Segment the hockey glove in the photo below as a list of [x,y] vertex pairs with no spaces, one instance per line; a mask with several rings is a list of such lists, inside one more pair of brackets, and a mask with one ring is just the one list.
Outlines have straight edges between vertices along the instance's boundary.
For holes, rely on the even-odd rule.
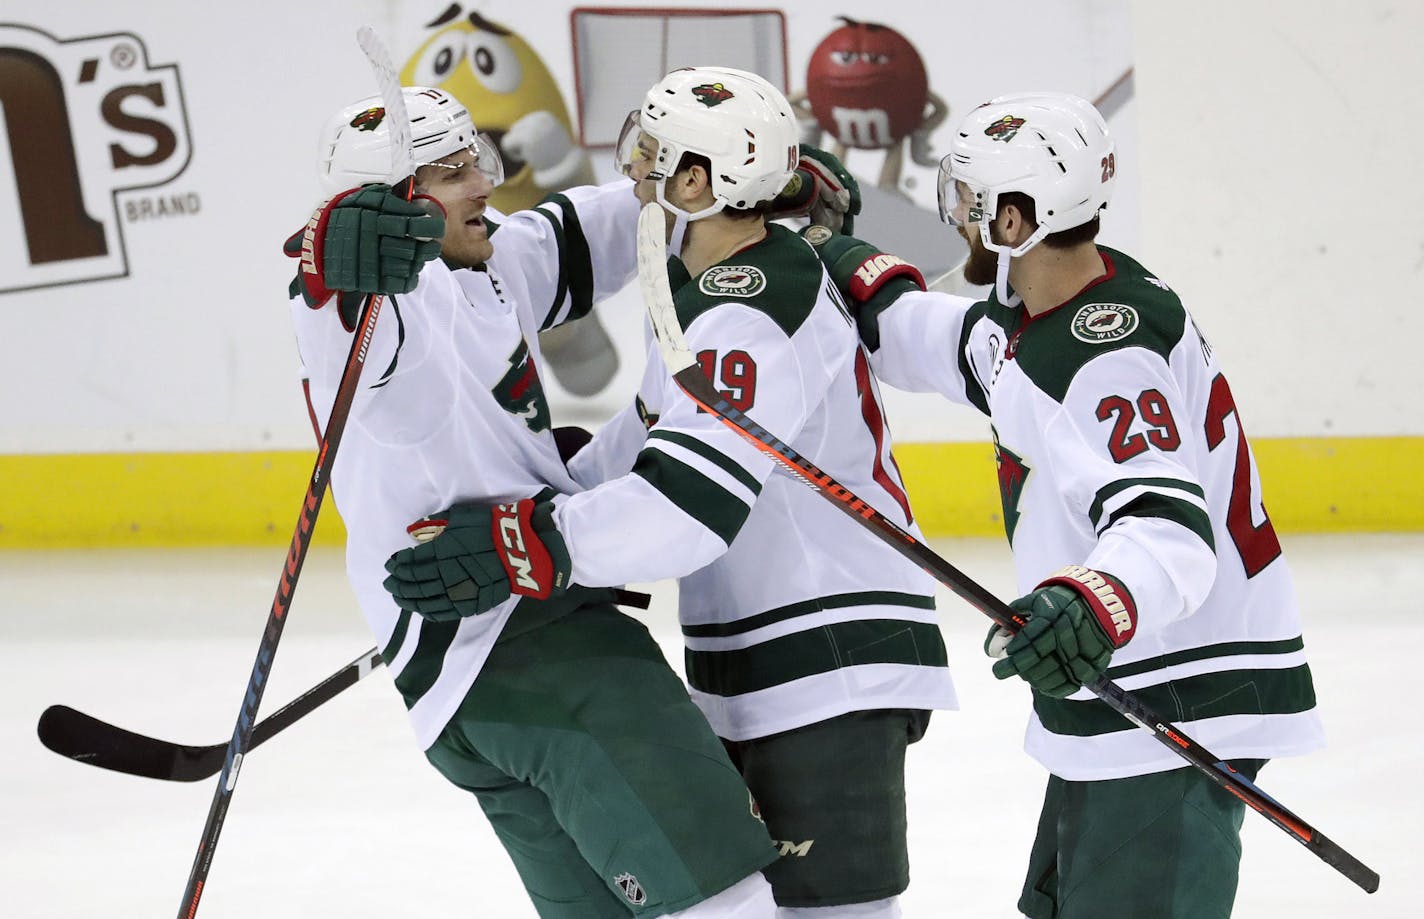
[[553,504],[527,499],[503,505],[458,504],[439,515],[415,521],[407,530],[422,544],[395,552],[385,565],[389,575],[383,583],[399,607],[433,621],[449,621],[489,611],[514,594],[543,599],[562,593],[566,589],[571,563],[565,545],[552,520]]
[[288,256],[302,259],[292,294],[300,292],[309,307],[319,310],[337,291],[346,295],[338,298],[338,309],[347,331],[355,330],[362,294],[395,294],[413,291],[424,264],[438,255],[446,226],[442,208],[432,199],[422,195],[409,202],[394,194],[388,185],[368,185],[336,195],[315,211],[305,227],[287,239],[283,250]]
[[832,281],[843,296],[856,318],[861,338],[872,352],[878,349],[878,316],[906,291],[927,289],[919,268],[894,255],[884,252],[873,245],[851,236],[831,233],[827,228],[813,225],[801,231],[801,235],[813,245]]
[[1017,674],[1042,694],[1059,698],[1069,696],[1081,686],[1098,678],[1107,668],[1114,650],[1129,642],[1136,628],[1136,606],[1126,587],[1113,576],[1079,566],[1068,566],[1010,605],[1012,609],[1027,616],[1025,626],[1004,644],[1004,631],[996,626],[991,630],[984,646],[988,654],[1001,657],[993,666],[994,677],[1004,680]]
[[800,157],[793,177],[772,202],[771,219],[808,217],[812,224],[825,226],[835,232],[853,233],[854,217],[860,213],[862,201],[858,182],[834,155],[802,143],[800,147]]

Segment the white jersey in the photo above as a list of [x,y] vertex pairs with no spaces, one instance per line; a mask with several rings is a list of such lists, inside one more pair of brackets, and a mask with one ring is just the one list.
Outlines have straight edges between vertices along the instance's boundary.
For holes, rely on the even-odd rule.
[[[400,610],[383,587],[385,561],[396,551],[414,544],[405,530],[411,522],[461,501],[496,503],[530,497],[548,486],[565,493],[577,489],[560,459],[551,433],[549,410],[539,381],[539,331],[587,313],[593,301],[623,288],[634,274],[638,205],[628,180],[597,187],[572,189],[535,209],[504,217],[488,210],[495,254],[481,270],[453,269],[439,259],[425,266],[415,291],[392,298],[383,308],[332,473],[332,493],[347,530],[347,568],[356,597],[403,696],[422,748],[433,743],[469,689],[516,604],[515,598],[485,614],[450,623],[432,623]],[[352,340],[331,306],[313,312],[297,295],[290,304],[315,418],[327,419]]]
[[[955,708],[956,701],[933,603],[933,579],[805,485],[775,471],[774,462],[694,404],[673,382],[649,331],[648,363],[636,406],[621,412],[569,465],[587,491],[568,499],[555,515],[573,558],[573,581],[594,586],[680,575],[680,613],[691,694],[719,736],[732,740],[761,737],[853,711],[889,708]],[[875,380],[842,303],[809,245],[781,226],[771,225],[766,239],[690,279],[680,262],[671,262],[676,306],[690,348],[714,384],[730,402],[918,538],[895,459]]]
[[[908,292],[878,316],[874,366],[886,383],[906,390],[937,392],[991,416],[1006,530],[1013,549],[1019,592],[1024,595],[1064,565],[1079,564],[1115,575],[1128,587],[1140,615],[1136,635],[1114,654],[1107,675],[1222,758],[1268,758],[1305,752],[1323,743],[1291,578],[1264,507],[1256,467],[1227,383],[1206,342],[1175,294],[1126,255],[1100,248],[1108,275],[1055,309],[1030,320],[1022,309],[935,293]],[[1025,748],[1055,774],[1071,781],[1113,778],[1178,768],[1184,761],[1083,689],[1063,701],[1036,693]]]

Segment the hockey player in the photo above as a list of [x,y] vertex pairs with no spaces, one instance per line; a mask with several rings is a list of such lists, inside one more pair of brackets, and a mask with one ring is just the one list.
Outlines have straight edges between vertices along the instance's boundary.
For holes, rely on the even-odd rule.
[[766,919],[776,909],[760,869],[776,856],[765,828],[748,811],[746,786],[643,625],[616,609],[609,588],[574,586],[547,600],[512,596],[479,617],[436,623],[400,610],[382,586],[386,558],[412,541],[405,527],[416,518],[459,501],[516,502],[542,492],[577,490],[559,457],[538,372],[538,331],[583,314],[596,299],[623,286],[633,274],[637,207],[628,180],[572,190],[535,210],[498,216],[487,201],[503,173],[498,155],[454,98],[439,89],[406,88],[416,159],[416,190],[443,209],[445,231],[437,245],[418,241],[441,233],[422,208],[390,194],[389,181],[391,140],[379,98],[364,100],[333,115],[322,138],[322,180],[331,199],[307,225],[304,264],[290,294],[300,353],[309,374],[313,418],[327,417],[350,344],[359,297],[331,290],[397,292],[378,322],[333,474],[333,494],[346,526],[348,574],[429,760],[450,782],[473,793],[508,852],[541,918],[670,916]]
[[1256,468],[1229,386],[1207,342],[1171,288],[1131,257],[1093,242],[1116,177],[1115,149],[1101,115],[1084,100],[1062,94],[1027,94],[998,98],[967,115],[940,170],[940,213],[970,244],[965,280],[995,286],[986,302],[922,291],[917,272],[856,239],[838,236],[819,250],[858,306],[860,328],[883,380],[902,389],[936,392],[986,413],[992,421],[1005,523],[1022,596],[1011,605],[1028,619],[1016,637],[992,628],[985,645],[998,679],[1019,676],[1032,686],[1033,706],[1025,748],[1051,772],[1018,909],[1034,919],[1099,917],[1209,919],[1230,915],[1237,885],[1243,805],[1080,686],[1105,673],[1251,778],[1268,758],[1305,753],[1323,742],[1291,579],[1262,500]]
[[[525,553],[551,557],[538,584],[606,585],[680,576],[680,613],[693,698],[728,746],[782,855],[768,870],[782,917],[888,917],[900,915],[897,899],[908,883],[904,770],[906,746],[923,735],[931,709],[955,707],[929,577],[801,484],[775,472],[770,460],[689,400],[674,384],[653,343],[635,407],[620,413],[570,464],[586,491],[527,511],[463,507],[448,514],[450,528],[432,542],[394,556],[388,583],[402,605],[430,617],[487,616],[484,592],[519,592]],[[907,529],[916,532],[886,429],[878,391],[852,325],[812,248],[785,227],[767,223],[767,202],[785,185],[797,160],[796,118],[780,92],[756,75],[717,67],[674,71],[649,90],[618,143],[618,167],[637,180],[635,205],[657,201],[665,210],[674,257],[669,268],[679,320],[705,371],[730,400]]]

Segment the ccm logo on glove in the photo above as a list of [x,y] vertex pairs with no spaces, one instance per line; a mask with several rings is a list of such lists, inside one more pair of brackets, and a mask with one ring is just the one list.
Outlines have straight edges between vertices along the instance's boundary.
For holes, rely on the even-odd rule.
[[545,599],[553,592],[563,590],[564,571],[557,570],[544,544],[536,538],[526,543],[525,530],[532,532],[531,516],[535,505],[532,501],[496,505],[491,513],[493,532],[503,550],[499,555],[514,593]]

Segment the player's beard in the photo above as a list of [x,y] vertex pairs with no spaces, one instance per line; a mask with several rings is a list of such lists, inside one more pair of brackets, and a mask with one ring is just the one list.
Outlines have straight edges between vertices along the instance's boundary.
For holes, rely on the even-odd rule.
[[981,238],[979,224],[967,228],[961,228],[961,234],[968,244],[969,252],[964,267],[964,278],[966,283],[977,286],[995,284],[997,276],[998,253],[985,247]]

